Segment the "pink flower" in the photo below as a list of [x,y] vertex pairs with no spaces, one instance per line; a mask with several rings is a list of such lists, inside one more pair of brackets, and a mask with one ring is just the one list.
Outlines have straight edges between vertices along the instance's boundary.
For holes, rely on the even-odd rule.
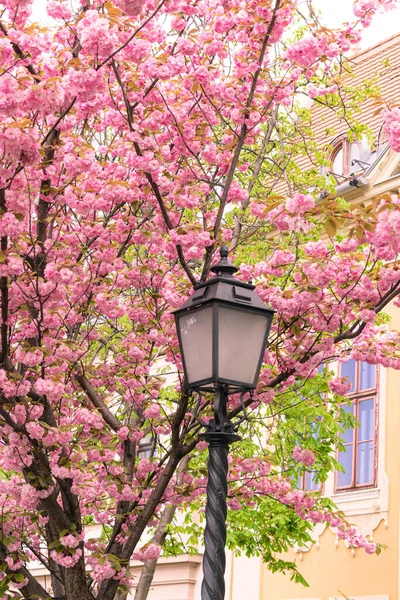
[[30,408],[30,412],[29,415],[32,420],[34,419],[38,419],[42,416],[44,408],[40,405],[34,405]]
[[125,13],[130,16],[138,16],[143,9],[146,0],[115,0],[115,4]]
[[120,441],[124,441],[128,439],[129,434],[129,430],[128,427],[124,426],[125,427],[121,427],[121,429],[117,432],[117,436]]
[[35,388],[39,394],[45,394],[50,401],[58,401],[61,397],[64,391],[64,385],[60,382],[55,382],[49,379],[38,378],[35,383]]
[[385,122],[383,127],[385,132],[388,136],[389,142],[394,151],[400,152],[400,109],[396,108],[389,111],[384,111],[382,115]]
[[28,484],[23,484],[21,487],[21,505],[27,510],[35,510],[38,504],[39,500],[39,496],[35,488]]
[[110,562],[107,560],[102,564],[98,563],[94,565],[92,573],[93,573],[93,579],[99,583],[114,576],[116,572],[114,568],[112,567]]
[[149,459],[145,458],[144,458],[139,461],[139,463],[137,467],[136,475],[138,479],[143,479],[146,475],[154,470],[154,466],[150,461]]
[[62,19],[69,20],[73,16],[71,11],[68,6],[62,3],[57,3],[54,1],[49,1],[46,7],[46,11],[48,15],[54,19]]
[[60,537],[60,541],[63,546],[71,548],[77,548],[80,542],[79,539],[71,534],[68,534],[68,535]]
[[55,562],[66,568],[70,568],[74,566],[79,560],[82,555],[82,550],[78,548],[75,550],[73,555],[65,555],[57,552],[57,551],[53,550],[49,553]]
[[286,200],[285,207],[289,212],[298,215],[303,215],[307,211],[312,209],[315,205],[315,199],[310,194],[304,195],[305,194],[296,193],[293,197]]
[[293,62],[297,62],[300,66],[307,67],[319,59],[320,55],[328,48],[327,40],[324,38],[319,39],[315,37],[306,37],[294,42],[286,51],[284,57]]
[[19,569],[23,566],[23,561],[20,559],[15,559],[14,561],[13,557],[9,556],[6,556],[5,560],[8,566],[9,570],[14,571],[15,571]]
[[314,454],[311,450],[307,449],[301,450],[300,446],[296,446],[293,453],[293,458],[297,461],[302,463],[303,465],[308,467],[313,465],[314,464],[316,459]]
[[25,427],[31,438],[38,440],[40,440],[43,438],[44,432],[43,428],[37,423],[33,422],[30,422],[25,425]]
[[234,497],[234,498],[228,500],[227,503],[229,509],[232,510],[240,510],[242,509],[242,505],[238,499]]
[[13,412],[13,416],[16,423],[20,425],[25,423],[27,414],[25,406],[21,404],[18,404],[14,407]]
[[207,442],[203,441],[201,441],[197,443],[196,448],[201,451],[202,451],[206,450],[208,446]]
[[325,244],[322,240],[315,242],[309,242],[304,245],[303,249],[307,255],[317,258],[324,258],[328,255],[328,250]]
[[155,544],[151,544],[144,550],[138,551],[134,553],[133,554],[132,556],[134,560],[138,560],[143,562],[148,560],[157,559],[159,556],[161,551],[161,547]]
[[153,404],[153,405],[144,410],[144,414],[145,418],[149,419],[152,418],[156,418],[160,417],[161,413],[161,410],[159,405],[157,404]]
[[248,459],[245,459],[240,462],[241,469],[246,473],[248,473],[254,471],[255,467],[252,460]]
[[329,387],[333,393],[339,395],[339,396],[343,396],[347,394],[351,388],[351,383],[342,378],[336,377],[329,382]]

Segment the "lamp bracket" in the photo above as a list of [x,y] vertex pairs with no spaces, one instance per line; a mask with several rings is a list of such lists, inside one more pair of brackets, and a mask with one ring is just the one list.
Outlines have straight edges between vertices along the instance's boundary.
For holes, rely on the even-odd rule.
[[200,392],[198,392],[198,398],[194,410],[194,418],[201,426],[206,428],[206,432],[200,435],[200,439],[207,439],[210,435],[221,434],[224,436],[234,436],[234,440],[239,439],[236,433],[241,423],[247,419],[247,413],[244,401],[244,395],[248,392],[252,398],[254,390],[243,390],[240,395],[240,403],[242,408],[243,416],[235,421],[231,421],[227,413],[227,407],[228,395],[224,385],[216,388],[214,407],[214,417],[207,423],[198,416],[199,409],[201,404],[202,397]]

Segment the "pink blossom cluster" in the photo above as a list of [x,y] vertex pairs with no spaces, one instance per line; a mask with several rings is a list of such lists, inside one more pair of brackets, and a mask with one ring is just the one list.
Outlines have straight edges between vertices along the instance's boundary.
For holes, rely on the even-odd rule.
[[148,560],[158,559],[161,551],[161,547],[156,544],[150,544],[143,549],[133,553],[133,559],[138,560],[144,562]]
[[329,387],[333,393],[342,396],[344,396],[350,391],[351,387],[351,383],[345,379],[339,377],[335,377],[329,381]]
[[133,16],[138,16],[142,11],[145,4],[145,0],[116,0],[116,5],[124,12],[128,15]]
[[337,86],[336,85],[328,86],[329,87],[320,86],[314,85],[316,84],[309,83],[306,87],[306,92],[309,97],[313,99],[314,98],[321,96],[326,96],[330,94],[334,94],[337,90]]
[[47,14],[54,19],[62,19],[69,20],[72,16],[72,12],[68,6],[64,2],[49,0],[51,1],[47,2],[46,9]]
[[396,108],[391,109],[383,111],[382,116],[384,123],[384,131],[388,137],[389,144],[396,152],[400,152],[400,109]]
[[50,553],[51,558],[58,564],[66,568],[71,568],[77,564],[80,559],[82,555],[82,550],[79,548],[73,550],[73,554],[64,554],[53,549]]
[[378,10],[388,11],[396,8],[396,0],[355,0],[353,7],[354,14],[359,17],[364,27],[368,27],[371,23],[374,15]]
[[324,55],[330,58],[335,58],[339,53],[340,49],[338,44],[333,41],[331,42],[327,36],[320,36],[304,37],[294,42],[286,51],[284,57],[291,62],[295,62],[301,67],[310,67],[312,64],[321,60],[321,55]]
[[298,193],[293,195],[293,197],[286,200],[285,207],[288,212],[298,215],[302,215],[306,212],[314,208],[315,204],[315,198],[309,194],[306,195]]
[[304,466],[308,467],[313,465],[314,464],[316,459],[314,453],[309,449],[302,449],[298,446],[296,446],[293,452],[293,457],[296,461],[301,462]]

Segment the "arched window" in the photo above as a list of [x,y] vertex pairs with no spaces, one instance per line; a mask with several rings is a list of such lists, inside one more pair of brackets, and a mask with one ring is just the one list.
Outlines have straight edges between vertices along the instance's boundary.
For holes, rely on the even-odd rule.
[[331,166],[330,171],[334,176],[345,177],[352,173],[367,169],[370,163],[371,150],[366,139],[357,140],[352,142],[348,140],[347,136],[340,136],[333,141],[331,145],[333,149],[330,156]]

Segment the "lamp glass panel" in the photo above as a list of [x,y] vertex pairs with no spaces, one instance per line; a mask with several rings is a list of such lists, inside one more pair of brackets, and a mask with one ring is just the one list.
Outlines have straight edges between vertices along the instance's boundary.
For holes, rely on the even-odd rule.
[[206,307],[195,311],[189,312],[178,317],[181,342],[181,351],[183,355],[189,384],[206,379],[211,378],[212,374],[212,307]]
[[237,381],[252,386],[256,377],[260,356],[265,351],[263,347],[266,329],[269,322],[268,316],[246,311],[219,306],[218,331],[218,372],[219,378]]

